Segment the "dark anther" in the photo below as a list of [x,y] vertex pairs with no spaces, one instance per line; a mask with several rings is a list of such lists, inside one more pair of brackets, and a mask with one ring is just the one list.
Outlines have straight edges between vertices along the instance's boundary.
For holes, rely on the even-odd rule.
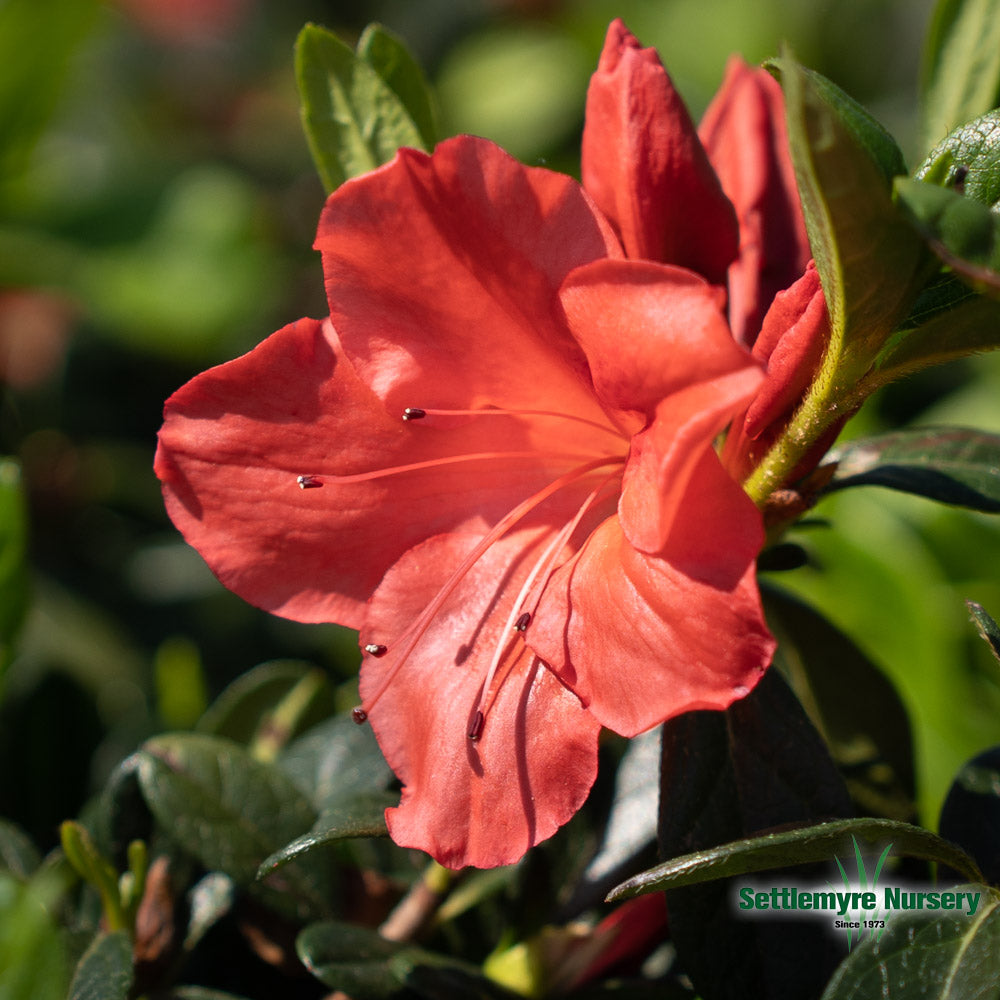
[[377,658],[384,656],[387,652],[387,648],[385,645],[371,643],[364,646],[364,651],[370,655]]
[[362,707],[355,707],[352,711],[351,715],[353,720],[356,724],[361,725],[365,723],[368,717],[367,713]]
[[426,411],[422,409],[414,407],[407,407],[403,412],[402,419],[405,421],[410,421],[422,419],[426,416]]
[[530,612],[524,612],[519,617],[514,625],[514,629],[521,632],[526,631],[532,617]]
[[297,483],[302,490],[319,488],[323,486],[323,484],[321,480],[313,476],[305,475],[301,475],[297,477]]
[[479,740],[482,734],[484,726],[484,715],[482,711],[477,710],[468,733],[468,739],[475,742]]

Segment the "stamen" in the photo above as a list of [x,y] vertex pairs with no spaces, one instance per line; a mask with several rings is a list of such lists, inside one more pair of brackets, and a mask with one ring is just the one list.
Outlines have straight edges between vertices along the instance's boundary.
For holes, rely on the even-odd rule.
[[[369,472],[354,474],[325,476],[326,480],[338,485],[342,485],[369,481],[412,472],[468,462],[485,461],[494,462],[500,460],[538,460],[540,452],[536,451],[519,451],[471,453],[447,456],[441,458],[380,469]],[[549,459],[562,459],[568,461],[578,461],[583,456],[575,455],[562,455],[549,453],[544,456]],[[311,480],[316,477],[303,477]]]
[[[561,476],[508,512],[480,541],[463,560],[425,609],[403,633],[396,642],[403,645],[393,665],[372,696],[365,701],[368,712],[387,689],[445,602],[478,559],[500,538],[542,503],[554,494],[601,467],[623,465],[624,457],[608,456],[592,460]],[[598,492],[614,477],[610,475],[599,488]],[[513,616],[504,631],[510,631],[514,621]],[[572,523],[574,527],[582,515],[582,509]],[[588,500],[583,509],[590,505]]]
[[377,658],[384,656],[387,652],[387,646],[381,644],[369,643],[364,646],[364,651],[370,655]]
[[474,717],[468,733],[468,739],[474,742],[478,741],[482,734],[485,719],[482,711],[477,711]]
[[323,482],[317,477],[308,475],[299,475],[296,481],[299,487],[303,490],[320,488],[323,486]]
[[493,406],[476,409],[446,409],[415,407],[407,407],[402,414],[405,421],[422,419],[428,416],[492,416],[515,417],[537,416],[563,419],[582,424],[614,435],[618,437],[624,436],[624,432],[609,422],[607,424],[585,418],[573,413],[535,409],[509,409]]
[[605,488],[616,477],[612,475],[605,478],[598,487],[589,494],[571,520],[556,534],[532,568],[513,603],[508,619],[486,674],[481,690],[477,716],[482,715],[484,719],[491,685],[509,643],[506,634],[512,629],[524,632],[532,616],[530,612],[523,612],[515,620],[514,616],[523,605],[540,574],[545,572],[545,577],[534,602],[536,608],[544,588],[556,567],[555,562],[562,549],[569,540],[584,516]]
[[354,708],[351,713],[353,721],[357,724],[360,725],[364,724],[367,720],[368,716],[367,712],[360,706]]

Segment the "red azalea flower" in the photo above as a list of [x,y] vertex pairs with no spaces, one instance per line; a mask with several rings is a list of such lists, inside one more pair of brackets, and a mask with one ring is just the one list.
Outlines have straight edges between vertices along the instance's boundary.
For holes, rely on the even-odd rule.
[[[329,198],[318,229],[331,318],[301,321],[277,332],[248,354],[194,379],[168,400],[156,463],[170,516],[227,586],[264,609],[302,621],[342,623],[359,629],[367,656],[361,674],[362,709],[403,786],[401,804],[386,814],[395,841],[424,849],[448,867],[504,865],[553,832],[582,804],[596,775],[599,728],[631,736],[689,709],[725,707],[753,687],[773,653],[754,579],[754,560],[764,537],[760,514],[720,463],[712,443],[734,416],[748,408],[763,379],[760,368],[729,334],[721,288],[676,263],[627,259],[609,223],[580,186],[565,176],[519,164],[486,140],[461,137],[443,142],[431,156],[403,149],[390,164],[344,185]],[[730,232],[708,233],[696,264],[718,281],[732,251]],[[694,191],[706,176],[700,155],[684,170],[682,155],[671,169]],[[700,204],[690,203],[675,223],[692,232]]]

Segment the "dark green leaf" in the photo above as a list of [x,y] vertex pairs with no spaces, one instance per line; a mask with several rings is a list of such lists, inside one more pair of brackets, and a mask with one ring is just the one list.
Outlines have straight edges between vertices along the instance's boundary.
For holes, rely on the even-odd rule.
[[930,153],[914,174],[915,179],[959,192],[968,198],[994,209],[1000,204],[1000,109],[982,115],[946,136]]
[[14,643],[28,606],[28,586],[26,556],[27,534],[27,512],[21,484],[20,465],[12,459],[0,458],[0,693],[5,670],[13,654]]
[[132,945],[124,931],[111,934],[102,934],[98,936],[80,959],[69,990],[68,1000],[127,1000],[133,981],[132,958]]
[[[908,178],[897,178],[896,191],[901,206],[942,262],[977,291],[996,298],[1000,297],[1000,217],[987,206],[948,188]],[[1000,343],[1000,332],[995,336]]]
[[[317,669],[312,664],[291,660],[276,660],[261,664],[241,675],[222,692],[198,722],[197,731],[227,738],[239,743],[251,744],[267,725],[273,709],[299,684]],[[327,687],[310,707],[309,711],[297,720],[296,731],[303,732],[329,715],[332,709],[332,700]]]
[[975,863],[964,851],[922,827],[891,820],[860,818],[833,821],[745,839],[671,859],[621,884],[608,897],[609,901],[618,901],[651,892],[691,885],[793,865],[827,862],[850,843],[851,836],[877,844],[891,842],[893,855],[911,857],[945,864],[969,878],[981,882],[982,875]]
[[923,112],[923,133],[928,145],[969,120],[995,107],[1000,101],[1000,2],[996,0],[939,0],[927,35],[921,84]]
[[790,146],[812,250],[820,275],[831,320],[831,357],[840,358],[857,353],[856,372],[849,363],[840,366],[848,385],[867,371],[867,357],[882,344],[907,311],[924,278],[926,259],[922,241],[896,210],[891,197],[891,175],[901,171],[902,160],[887,141],[885,131],[828,83],[785,57],[776,63],[785,93]]
[[311,830],[271,855],[262,862],[258,871],[258,878],[264,879],[275,870],[301,855],[320,847],[332,844],[345,839],[388,836],[384,815],[385,809],[397,805],[399,798],[398,794],[373,791],[368,793],[360,793],[354,798],[341,801],[321,814]]
[[994,747],[977,756],[962,767],[947,795],[942,810],[939,825],[941,836],[959,845],[975,859],[989,882],[993,884],[1000,883],[1000,747]]
[[968,600],[966,603],[972,617],[982,637],[990,646],[995,657],[1000,661],[1000,627],[990,615],[978,604]]
[[[751,693],[724,712],[693,711],[664,724],[660,822],[660,857],[695,856],[666,862],[699,871],[706,859],[745,854],[745,848],[723,847],[784,825],[810,825],[833,816],[850,816],[852,806],[845,786],[821,739],[777,670],[769,670]],[[818,994],[840,956],[831,937],[815,925],[736,920],[731,912],[729,884],[720,880],[697,886],[706,879],[695,875],[685,886],[666,893],[671,931],[680,964],[701,994],[714,1000],[741,1000],[748,996],[770,996],[775,983],[783,983],[785,996],[806,996]],[[620,890],[617,897],[641,891],[666,872],[653,868],[656,874]],[[712,860],[712,877],[735,873],[717,869]],[[770,861],[780,865],[783,856]],[[784,844],[776,854],[788,851]]]
[[0,818],[0,868],[23,880],[29,878],[39,866],[41,859],[39,852],[28,836],[16,824]]
[[829,487],[830,491],[856,486],[877,485],[984,512],[1000,513],[1000,436],[963,428],[916,427],[873,437],[853,440],[840,447],[832,456],[838,463],[837,471]]
[[421,133],[404,104],[375,68],[327,30],[310,23],[300,32],[296,45],[296,74],[302,105],[303,124],[315,164],[327,191],[333,191],[347,179],[370,171],[392,159],[400,146],[425,148]]
[[357,46],[357,55],[370,65],[400,100],[419,131],[426,151],[432,149],[438,140],[437,115],[434,98],[423,71],[401,39],[380,24],[369,24],[362,34]]
[[768,622],[779,643],[775,661],[831,751],[861,812],[907,821],[913,817],[915,789],[912,737],[907,711],[890,681],[849,638],[802,601],[770,585],[762,590]]
[[208,988],[193,986],[181,986],[173,989],[166,993],[156,993],[157,1000],[247,1000],[243,996]]
[[879,940],[866,939],[847,956],[829,983],[821,1000],[868,1000],[875,997],[889,997],[900,1000],[992,1000],[1000,996],[1000,898],[995,891],[981,886],[984,895],[974,916],[956,914],[931,918],[922,913],[895,914]]
[[[207,868],[222,871],[240,885],[253,884],[261,861],[308,829],[317,818],[312,806],[290,779],[278,767],[254,759],[245,748],[221,738],[189,733],[159,736],[147,742],[138,756],[138,774],[143,793],[161,829]],[[310,906],[312,912],[324,912],[328,873],[323,865],[315,863],[305,872],[292,863],[267,884],[287,891]]]

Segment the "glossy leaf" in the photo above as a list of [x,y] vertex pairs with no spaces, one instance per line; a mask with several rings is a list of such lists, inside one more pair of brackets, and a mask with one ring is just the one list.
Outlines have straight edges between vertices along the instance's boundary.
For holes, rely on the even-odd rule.
[[845,779],[852,796],[862,813],[902,820],[913,819],[915,787],[912,735],[907,711],[893,685],[858,646],[806,603],[771,585],[762,588],[768,622],[780,645],[774,660],[826,742]]
[[940,835],[960,846],[976,859],[987,880],[993,884],[1000,883],[1000,747],[994,747],[977,756],[962,767],[949,791],[942,808],[939,824]]
[[[253,884],[261,861],[308,829],[316,819],[315,810],[291,780],[276,766],[258,761],[244,748],[226,739],[190,733],[159,736],[145,743],[138,757],[138,775],[144,796],[160,827],[177,843],[209,869],[222,871],[240,885]],[[291,864],[282,871],[283,887],[291,898],[306,902],[312,911],[324,912],[327,869],[315,864],[306,872]]]
[[[784,57],[775,63],[785,92],[790,148],[812,249],[819,271],[831,321],[831,357],[839,358],[846,352],[858,353],[863,358],[878,347],[906,313],[923,277],[925,251],[918,236],[898,214],[890,196],[891,175],[902,170],[902,160],[882,128],[849,99],[840,97],[833,85]],[[860,360],[858,372],[847,365],[842,377],[851,380],[863,374],[868,364]]]
[[[679,963],[700,993],[715,1000],[742,1000],[747,996],[769,996],[775,982],[783,982],[787,996],[806,996],[817,993],[840,957],[830,936],[814,925],[740,921],[732,915],[728,883],[717,880],[728,874],[725,863],[746,864],[747,850],[731,847],[766,830],[791,824],[808,825],[825,818],[850,816],[852,808],[845,786],[822,741],[777,670],[769,670],[750,694],[723,712],[691,712],[664,725],[660,820],[660,854],[686,870],[708,864],[711,882],[698,875],[666,893],[672,938],[677,948]],[[652,888],[652,881],[672,870],[660,867],[619,889],[615,898]],[[719,864],[716,857],[743,858]],[[706,925],[714,928],[710,939],[704,934]],[[773,855],[769,864],[780,864],[782,859]]]
[[398,804],[399,794],[380,792],[361,793],[353,798],[339,801],[321,814],[311,830],[272,854],[261,863],[257,877],[263,879],[276,870],[301,855],[320,847],[327,846],[346,839],[387,836],[388,832],[384,817],[385,810]]
[[2,689],[3,674],[13,654],[15,641],[28,606],[28,583],[26,558],[27,536],[27,511],[21,483],[21,472],[19,464],[11,458],[0,458],[0,693]]
[[866,939],[847,956],[831,980],[822,996],[822,1000],[867,1000],[872,997],[890,997],[900,1000],[983,1000],[1000,997],[1000,895],[986,886],[974,886],[984,893],[975,916],[960,914],[929,918],[926,913],[894,914],[879,940]]
[[921,84],[923,112],[923,133],[928,145],[958,126],[1000,104],[1000,2],[996,0],[938,0],[927,35]]
[[966,601],[967,606],[981,636],[989,645],[995,658],[1000,659],[1000,626],[985,610],[982,606],[972,601]]
[[403,102],[373,66],[326,29],[309,24],[300,32],[296,45],[296,74],[302,105],[303,124],[315,164],[328,194],[349,178],[371,171],[392,159],[400,146],[425,148],[420,131]]
[[127,1000],[133,981],[132,958],[132,945],[126,933],[100,934],[85,952],[77,966],[69,991],[68,1000]]
[[853,440],[838,448],[831,456],[838,464],[836,473],[829,487],[830,491],[851,487],[877,485],[980,511],[992,513],[1000,512],[1000,436],[963,428],[914,427],[873,437]]
[[[1000,219],[988,206],[948,188],[908,178],[898,178],[896,182],[897,196],[907,215],[940,259],[975,290],[996,298],[1000,297]],[[1000,332],[995,338],[1000,342]]]
[[420,66],[400,38],[381,25],[372,23],[366,27],[357,44],[357,55],[371,66],[403,104],[417,128],[423,141],[423,148],[431,150],[438,140],[437,111],[432,91]]
[[737,841],[671,859],[621,884],[608,897],[609,901],[618,901],[650,892],[659,891],[788,866],[829,861],[850,842],[851,836],[874,843],[891,842],[893,855],[911,857],[945,864],[971,879],[982,882],[982,875],[975,863],[963,850],[921,827],[892,820],[861,818],[831,821]]
[[987,112],[951,132],[935,146],[914,173],[916,179],[959,191],[966,197],[993,208],[1000,204],[1000,154],[997,149],[1000,138],[1000,109]]

